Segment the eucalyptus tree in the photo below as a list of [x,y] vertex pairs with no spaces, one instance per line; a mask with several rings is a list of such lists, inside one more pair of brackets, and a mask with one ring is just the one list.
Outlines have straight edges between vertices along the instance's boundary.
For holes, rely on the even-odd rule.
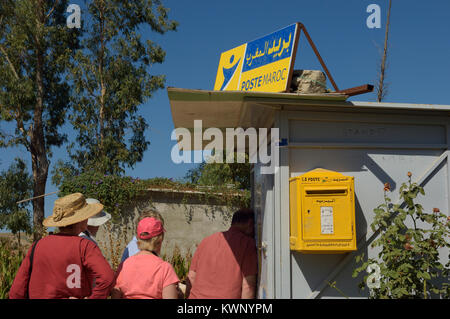
[[23,231],[27,233],[31,233],[31,227],[28,207],[30,203],[28,201],[17,204],[19,202],[23,199],[31,196],[33,187],[33,180],[29,173],[25,162],[17,157],[7,170],[0,172],[0,229],[5,227],[10,230],[13,234],[18,234],[18,241],[20,246],[20,232]]
[[[71,59],[78,46],[79,30],[66,28],[66,16],[67,0],[2,0],[0,7],[0,121],[12,122],[13,130],[0,130],[0,147],[5,148],[13,146],[24,147],[28,152],[31,158],[33,182],[33,197],[44,195],[48,175],[53,146],[61,146],[66,140],[67,136],[61,132],[61,126],[65,123],[66,112],[70,105],[71,90],[66,77]],[[44,217],[44,197],[33,199],[34,238],[39,238],[43,232],[42,222]]]
[[168,19],[168,9],[164,7],[160,1],[140,0],[129,1],[113,0],[87,0],[83,15],[82,36],[82,47],[76,53],[76,64],[70,69],[76,94],[73,95],[73,108],[69,117],[77,136],[75,141],[68,146],[70,161],[60,162],[53,181],[58,185],[62,177],[89,169],[106,174],[123,174],[125,167],[131,167],[143,159],[143,155],[149,144],[145,134],[148,123],[138,112],[155,91],[164,87],[165,76],[151,74],[151,68],[154,64],[164,62],[165,52],[159,45],[149,39],[152,34],[164,34],[168,31],[176,30],[177,22]]

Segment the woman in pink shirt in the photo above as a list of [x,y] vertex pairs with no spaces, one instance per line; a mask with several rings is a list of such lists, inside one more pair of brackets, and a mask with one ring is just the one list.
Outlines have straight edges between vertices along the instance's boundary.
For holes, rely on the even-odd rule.
[[178,299],[178,291],[177,286],[179,279],[171,265],[163,260],[158,256],[160,252],[162,243],[164,236],[164,229],[161,221],[153,217],[148,217],[143,219],[138,223],[137,232],[138,247],[140,252],[126,259],[119,267],[117,274],[116,284],[112,291],[111,298],[116,299]]

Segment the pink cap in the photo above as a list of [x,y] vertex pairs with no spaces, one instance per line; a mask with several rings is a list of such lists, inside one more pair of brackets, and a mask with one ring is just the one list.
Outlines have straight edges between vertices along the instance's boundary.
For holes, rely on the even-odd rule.
[[[138,238],[143,239],[149,239],[158,235],[166,231],[165,230],[161,222],[161,221],[153,217],[146,217],[139,222],[137,228],[137,234]],[[145,234],[142,233],[147,233]]]

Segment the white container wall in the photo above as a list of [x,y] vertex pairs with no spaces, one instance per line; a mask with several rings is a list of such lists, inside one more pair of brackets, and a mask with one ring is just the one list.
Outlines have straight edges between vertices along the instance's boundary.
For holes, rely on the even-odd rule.
[[[390,197],[394,203],[398,203],[398,190],[403,182],[408,180],[407,173],[412,171],[412,179],[423,186],[426,194],[417,200],[429,211],[436,207],[449,214],[449,178],[448,153],[450,136],[448,110],[404,105],[354,102],[353,109],[334,107],[314,109],[305,105],[304,109],[296,105],[295,111],[279,111],[275,118],[274,127],[280,128],[280,140],[286,139],[288,144],[280,147],[280,166],[274,175],[261,175],[258,164],[254,169],[253,201],[257,216],[257,228],[261,267],[258,298],[365,298],[368,294],[368,288],[361,293],[357,287],[363,276],[352,278],[352,271],[356,267],[355,256],[364,252],[365,256],[374,257],[379,253],[369,246],[376,237],[370,228],[373,217],[373,209],[383,202],[383,186],[387,181],[391,186]],[[355,178],[356,228],[358,251],[344,254],[323,254],[313,255],[291,252],[289,248],[289,178],[303,174],[316,168],[322,168],[339,172]],[[441,256],[444,261],[448,261],[448,251],[442,251]],[[330,287],[331,282],[336,282],[337,289]]]
[[[259,265],[258,298],[365,298],[368,294],[367,288],[362,295],[357,287],[363,276],[352,278],[356,256],[364,252],[366,257],[376,257],[378,252],[369,246],[377,236],[370,228],[374,216],[373,209],[383,202],[383,186],[387,181],[391,186],[391,200],[398,204],[398,191],[402,183],[408,180],[407,173],[411,171],[413,181],[422,185],[426,193],[425,197],[419,196],[418,201],[428,211],[437,208],[449,215],[450,168],[448,161],[450,137],[450,105],[428,105],[347,101],[348,96],[334,93],[322,94],[305,94],[227,91],[209,91],[167,88],[175,127],[192,129],[195,120],[202,120],[203,128],[279,128],[279,148],[272,155],[272,162],[279,156],[279,165],[273,174],[261,174],[261,165],[255,164],[253,170],[252,203],[256,213],[256,237],[259,255]],[[358,251],[344,254],[308,255],[290,251],[289,178],[303,174],[316,168],[336,171],[355,178],[355,197],[356,231]],[[441,250],[441,257],[444,262],[448,261],[449,250]],[[201,143],[196,147],[194,142],[190,149],[200,149]],[[335,281],[337,289],[329,286]]]

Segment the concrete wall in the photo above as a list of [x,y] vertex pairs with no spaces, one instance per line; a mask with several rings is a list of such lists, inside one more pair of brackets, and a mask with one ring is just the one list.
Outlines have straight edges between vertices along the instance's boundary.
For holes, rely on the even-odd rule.
[[124,211],[124,215],[128,218],[128,222],[123,224],[117,225],[109,223],[101,227],[97,235],[99,246],[107,259],[114,265],[120,260],[123,251],[125,247],[135,234],[136,222],[140,212],[148,208],[153,208],[161,214],[165,222],[165,227],[166,231],[161,253],[161,255],[171,256],[176,246],[178,247],[182,256],[194,252],[197,246],[202,239],[216,232],[227,230],[230,226],[232,213],[236,210],[208,199],[208,203],[197,196],[185,196],[189,193],[182,192],[160,191],[149,191],[147,195],[134,203]]

